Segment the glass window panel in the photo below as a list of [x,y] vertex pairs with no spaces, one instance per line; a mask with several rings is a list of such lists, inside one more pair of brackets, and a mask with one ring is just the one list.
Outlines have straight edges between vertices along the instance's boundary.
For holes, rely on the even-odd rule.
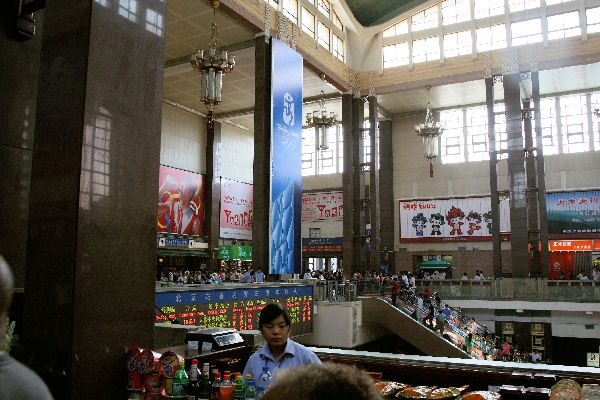
[[541,116],[542,138],[544,155],[549,155],[558,154],[559,151],[558,146],[558,131],[556,117],[556,111],[555,98],[550,97],[540,99],[540,112]]
[[442,163],[451,163],[464,162],[463,136],[463,113],[462,109],[440,111],[440,120],[444,127],[445,128],[444,133],[441,137],[441,159]]
[[440,55],[439,42],[439,36],[432,37],[413,41],[413,62],[415,63],[435,60],[439,59]]
[[338,37],[337,35],[333,34],[332,51],[332,52],[336,58],[337,58],[343,62],[344,60],[344,45],[343,40]]
[[543,42],[542,32],[541,21],[540,17],[535,19],[527,20],[516,22],[511,23],[511,29],[512,45],[515,46],[528,44],[532,43]]
[[392,37],[394,36],[408,33],[408,20],[404,20],[400,22],[387,29],[383,31],[383,37]]
[[282,0],[282,6],[284,15],[297,25],[298,21],[298,5],[297,0]]
[[600,31],[600,7],[595,7],[597,8],[592,8],[586,9],[587,29],[587,33],[594,33]]
[[548,24],[548,40],[567,38],[566,37],[578,36],[581,35],[579,12],[578,10],[570,12],[556,15],[548,16],[547,20]]
[[411,16],[412,26],[412,31],[414,32],[437,27],[438,25],[438,9],[437,5],[436,5]]
[[488,27],[478,28],[476,32],[477,38],[477,48],[479,52],[497,49],[506,47],[506,29],[505,24],[500,24],[491,26]]
[[305,8],[303,6],[302,11],[302,30],[307,33],[313,38],[315,37],[315,16],[311,13]]
[[317,9],[322,13],[329,19],[330,13],[330,5],[328,0],[316,0],[318,1],[317,5]]
[[[494,129],[496,141],[496,151],[507,150],[508,146],[506,126],[505,104],[499,103],[494,105],[494,111],[495,115],[494,120],[495,122]],[[498,153],[497,159],[508,159],[508,153]]]
[[476,19],[490,17],[495,15],[499,15],[504,14],[504,1],[494,0],[475,0],[474,13]]
[[487,117],[487,106],[479,106],[477,107],[472,107],[467,109],[466,115],[467,121],[466,120],[468,153],[468,161],[474,161],[489,160],[488,138]]
[[444,35],[444,40],[443,44],[444,52],[444,56],[447,58],[453,57],[461,55],[472,54],[472,46],[471,31],[464,31],[462,32],[457,32]]
[[322,22],[318,22],[318,43],[324,47],[328,50],[330,50],[330,40],[329,35],[330,31],[328,27],[326,27]]
[[546,5],[551,5],[564,3],[569,2],[574,0],[545,0]]
[[409,64],[409,47],[407,42],[386,46],[383,47],[384,68],[389,68]]
[[343,25],[341,21],[335,12],[333,12],[333,22],[335,26],[339,29],[343,31]]
[[524,10],[529,9],[537,8],[540,7],[540,0],[509,0],[509,8],[510,12],[515,12]]
[[585,94],[577,94],[579,95],[565,96],[560,98],[561,116],[561,125],[563,146],[562,151],[565,153],[572,153],[588,151],[590,150],[588,138],[587,107],[587,100]]
[[442,2],[442,24],[445,25],[452,24],[460,22],[471,20],[470,0],[446,0]]
[[315,144],[315,139],[314,128],[308,128],[302,130],[302,176],[310,176],[316,174],[316,163],[314,162]]
[[[594,151],[600,151],[600,115],[593,114],[593,121],[592,126],[593,131]],[[600,111],[600,93],[597,92],[592,94],[591,99],[591,111],[598,110]]]

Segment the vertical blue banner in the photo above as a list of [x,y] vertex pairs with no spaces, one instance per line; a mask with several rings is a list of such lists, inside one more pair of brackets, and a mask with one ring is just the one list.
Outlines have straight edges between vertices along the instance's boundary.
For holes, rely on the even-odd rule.
[[300,272],[301,243],[300,227],[302,198],[301,163],[302,110],[303,59],[301,55],[279,40],[272,38],[272,83],[271,98],[272,102],[271,153],[271,194],[269,236],[270,250],[270,274],[290,274]]

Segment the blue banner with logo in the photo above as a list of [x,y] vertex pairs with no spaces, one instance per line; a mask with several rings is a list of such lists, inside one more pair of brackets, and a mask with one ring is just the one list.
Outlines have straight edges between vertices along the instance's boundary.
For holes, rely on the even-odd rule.
[[300,272],[301,242],[300,224],[302,199],[301,166],[302,106],[303,60],[301,55],[281,41],[272,38],[272,81],[271,177],[271,188],[270,233],[270,274],[291,274]]

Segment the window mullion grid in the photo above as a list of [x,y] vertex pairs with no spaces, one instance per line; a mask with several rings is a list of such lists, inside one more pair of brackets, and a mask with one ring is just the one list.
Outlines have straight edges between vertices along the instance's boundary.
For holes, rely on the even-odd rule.
[[557,137],[557,142],[558,150],[557,154],[562,154],[563,152],[563,146],[562,123],[562,117],[560,96],[555,97],[555,113],[556,117]]
[[512,46],[512,30],[510,14],[509,9],[509,1],[507,0],[503,0],[504,2],[504,20],[505,26],[506,42],[506,46],[507,48]]
[[476,24],[474,15],[475,11],[474,0],[470,0],[469,2],[470,4],[470,8],[471,18],[470,20],[471,24],[471,28],[472,50],[472,57],[473,59],[477,59],[478,52],[477,43],[477,26]]
[[438,14],[438,27],[437,25],[438,34],[439,52],[439,61],[442,66],[445,63],[444,50],[443,32],[442,23],[442,2],[441,2],[437,4]]
[[409,61],[408,66],[410,71],[414,70],[413,69],[413,43],[412,24],[410,20],[407,23],[408,37]]
[[548,47],[548,32],[547,11],[545,1],[546,0],[539,0],[541,1],[540,6],[540,11],[541,25],[542,31],[543,47],[546,48]]
[[468,162],[469,160],[468,137],[468,129],[467,112],[467,108],[463,108],[462,110],[463,116],[463,144],[464,158],[464,162]]
[[579,23],[581,31],[581,38],[582,42],[586,42],[587,40],[587,17],[585,5],[585,0],[579,0],[579,8],[578,6],[579,14]]
[[592,95],[591,92],[586,92],[586,106],[587,126],[588,124],[587,130],[589,147],[587,151],[594,151],[595,149],[594,136],[594,132],[592,112],[592,104],[591,106],[592,98],[591,100]]

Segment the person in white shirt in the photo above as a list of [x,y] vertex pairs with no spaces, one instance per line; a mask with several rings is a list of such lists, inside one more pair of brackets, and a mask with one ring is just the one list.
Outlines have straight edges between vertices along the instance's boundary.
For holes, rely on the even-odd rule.
[[531,358],[531,362],[534,363],[538,363],[541,359],[541,357],[538,352],[537,349],[534,349],[532,353],[530,353]]
[[416,279],[414,274],[411,274],[410,279],[410,286],[413,288],[417,287],[416,286]]
[[600,280],[600,272],[598,268],[599,267],[594,267],[592,273],[592,277],[594,281],[596,281]]
[[417,306],[416,313],[417,321],[420,323],[422,323],[422,316],[423,300],[423,296],[421,295],[419,295],[417,301]]
[[409,286],[409,283],[407,275],[404,273],[402,273],[402,280],[406,286]]
[[446,278],[446,272],[443,271],[439,273],[439,279],[442,280]]
[[467,272],[466,272],[464,274],[463,272],[463,276],[459,279],[462,280],[468,280]]
[[311,279],[312,277],[312,275],[311,275],[310,271],[307,270],[304,274],[303,279]]

